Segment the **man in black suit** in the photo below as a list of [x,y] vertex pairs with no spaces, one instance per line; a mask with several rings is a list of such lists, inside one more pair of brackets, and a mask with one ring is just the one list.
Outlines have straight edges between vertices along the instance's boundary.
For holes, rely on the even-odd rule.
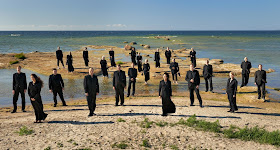
[[179,66],[177,62],[176,63],[175,59],[171,59],[174,61],[170,64],[170,67],[172,75],[173,82],[174,84],[176,80],[176,84],[178,84],[177,79],[177,75],[179,71]]
[[22,111],[25,112],[26,112],[25,109],[25,95],[27,87],[26,77],[25,73],[22,73],[21,70],[21,66],[18,66],[17,69],[17,73],[14,73],[13,76],[13,104],[14,108],[12,112],[10,113],[15,113],[17,110],[17,104],[19,93],[21,94],[22,104]]
[[213,70],[212,65],[209,64],[209,60],[206,60],[206,63],[203,68],[203,76],[205,80],[206,90],[205,92],[208,92],[208,87],[209,89],[208,83],[208,79],[210,83],[210,90],[213,94],[213,87],[212,82]]
[[117,65],[117,68],[118,70],[114,72],[113,81],[113,88],[115,91],[115,95],[116,101],[115,106],[118,106],[119,100],[119,96],[121,100],[121,104],[123,107],[124,103],[124,89],[126,89],[126,77],[125,72],[121,70],[121,66],[119,65]]
[[157,48],[157,49],[154,56],[154,61],[156,61],[156,68],[159,68],[160,66],[160,57],[159,48]]
[[266,71],[262,70],[262,66],[260,63],[258,67],[259,69],[259,70],[255,72],[255,85],[257,85],[258,89],[258,99],[262,98],[261,97],[261,94],[263,99],[265,102],[265,83],[267,83],[266,78]]
[[230,110],[228,112],[234,113],[234,112],[238,110],[238,108],[236,104],[236,96],[238,83],[236,79],[235,80],[234,75],[231,71],[229,74],[230,78],[227,81],[226,93],[229,101],[230,106]]
[[131,54],[130,52],[131,56],[131,60],[133,64],[134,63],[135,66],[136,64],[136,59],[135,61],[136,56],[136,52],[135,47],[132,47]]
[[63,106],[67,106],[63,96],[64,84],[63,80],[61,76],[61,74],[57,74],[57,70],[55,67],[53,70],[53,74],[49,76],[49,91],[53,93],[54,105],[55,108],[57,105],[57,94],[58,94],[63,104]]
[[83,57],[85,64],[86,67],[88,67],[88,61],[89,63],[88,54],[87,47],[85,47],[83,53]]
[[194,91],[195,91],[200,104],[201,109],[203,107],[202,105],[202,101],[201,97],[199,93],[199,89],[200,79],[199,73],[196,69],[195,71],[194,67],[192,63],[190,66],[190,71],[187,72],[185,80],[188,81],[188,86],[190,93],[190,99],[191,103],[190,106],[195,106],[193,105],[194,101]]
[[246,86],[248,82],[249,78],[250,70],[252,66],[251,67],[251,62],[248,61],[247,57],[245,57],[243,62],[241,63],[242,73],[242,83],[240,87]]
[[56,52],[57,62],[57,66],[59,70],[59,60],[62,64],[64,69],[65,67],[64,68],[63,58],[63,54],[61,49],[60,51],[60,47],[58,47]]
[[172,55],[170,50],[168,46],[166,52],[165,50],[165,55],[167,60],[167,64],[170,64],[170,59]]
[[86,97],[88,103],[88,107],[90,111],[89,115],[88,115],[89,117],[97,114],[94,113],[96,106],[96,97],[99,93],[99,84],[97,76],[94,75],[94,70],[93,68],[89,68],[89,75],[85,76],[84,79],[84,89]]
[[134,96],[135,92],[135,86],[137,74],[137,70],[138,69],[134,68],[134,63],[132,63],[131,66],[133,68],[129,68],[128,71],[129,81],[128,90],[127,97],[128,97],[130,96],[131,84],[133,84],[132,96]]

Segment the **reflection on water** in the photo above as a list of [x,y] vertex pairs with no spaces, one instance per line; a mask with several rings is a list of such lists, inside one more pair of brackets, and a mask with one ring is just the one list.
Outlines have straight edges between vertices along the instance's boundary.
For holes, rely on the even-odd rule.
[[[12,106],[12,75],[17,71],[8,69],[0,69],[0,74],[2,75],[0,81],[0,106]],[[68,100],[86,97],[84,95],[83,83],[83,79],[64,79],[65,86],[64,95],[65,99]],[[145,85],[143,81],[137,80],[136,85],[136,95],[149,95],[158,96],[158,86],[161,79],[153,79],[153,82],[158,84],[155,85],[151,84]],[[100,87],[100,93],[97,97],[102,97],[103,95],[110,96],[116,95],[112,87],[112,72],[109,73],[109,78],[101,76],[98,76],[99,83]],[[42,98],[44,102],[53,102],[53,95],[49,92],[48,85],[48,76],[39,75],[44,82],[44,86],[41,92]],[[214,91],[220,93],[225,93],[224,89],[226,88],[227,77],[214,77],[213,80]],[[187,84],[183,77],[178,77],[179,84],[172,84],[172,89],[173,93],[180,92],[186,92],[187,96]],[[273,90],[267,89],[273,99],[280,99],[280,95],[279,92]],[[27,78],[27,82],[31,81],[29,75],[34,72],[22,68],[22,72],[26,73]],[[203,79],[201,79],[200,91],[205,91],[205,84]],[[250,77],[249,81],[248,86],[254,86],[254,78]],[[26,94],[26,100],[27,104],[31,104],[28,95]],[[18,101],[19,107],[21,104],[21,99],[20,96]],[[241,78],[237,78],[240,86]],[[125,89],[125,96],[127,92]],[[172,94],[175,96],[177,95]]]

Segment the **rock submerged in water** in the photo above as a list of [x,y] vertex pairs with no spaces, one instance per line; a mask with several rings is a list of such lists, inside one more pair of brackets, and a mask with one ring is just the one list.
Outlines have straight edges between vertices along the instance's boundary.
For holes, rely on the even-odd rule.
[[134,45],[138,44],[134,41],[130,43],[130,45]]
[[126,41],[122,42],[125,43],[129,43]]
[[132,50],[132,46],[131,46],[127,44],[128,45],[125,45],[124,49],[127,50]]
[[150,45],[146,45],[143,47],[149,49],[150,47]]

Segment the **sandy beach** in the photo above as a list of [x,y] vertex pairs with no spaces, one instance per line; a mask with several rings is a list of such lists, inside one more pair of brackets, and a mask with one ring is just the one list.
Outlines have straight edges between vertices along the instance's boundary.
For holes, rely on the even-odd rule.
[[[160,127],[152,123],[151,128],[143,128],[139,126],[139,122],[141,122],[146,118],[155,122],[164,121],[170,123],[178,122],[181,118],[186,119],[196,113],[197,119],[213,122],[218,120],[223,128],[229,128],[230,125],[235,125],[239,127],[252,127],[256,126],[263,127],[269,131],[279,130],[280,126],[279,122],[280,116],[280,111],[272,108],[266,108],[261,105],[249,104],[238,104],[240,110],[236,113],[228,113],[228,102],[204,100],[204,108],[200,108],[196,99],[194,107],[189,106],[190,102],[188,97],[174,97],[172,99],[176,106],[177,112],[166,117],[161,117],[161,100],[157,97],[135,97],[135,98],[125,98],[125,106],[114,107],[114,98],[110,98],[98,99],[96,111],[97,116],[88,117],[88,108],[85,100],[81,100],[69,102],[67,107],[60,106],[54,109],[50,104],[45,105],[45,111],[49,114],[47,119],[44,123],[38,124],[33,123],[35,117],[32,109],[29,105],[25,114],[21,112],[14,114],[7,113],[8,108],[1,108],[0,127],[0,134],[1,132],[0,145],[1,149],[42,149],[46,148],[57,149],[116,149],[113,145],[121,142],[127,144],[127,149],[146,149],[141,145],[143,140],[147,139],[152,149],[171,149],[175,147],[179,149],[249,149],[280,149],[279,147],[265,144],[261,144],[251,141],[244,141],[237,139],[229,139],[220,134],[196,130],[196,129],[179,125]],[[21,136],[16,133],[23,125],[35,131],[31,135]],[[119,122],[120,118],[126,122]]]

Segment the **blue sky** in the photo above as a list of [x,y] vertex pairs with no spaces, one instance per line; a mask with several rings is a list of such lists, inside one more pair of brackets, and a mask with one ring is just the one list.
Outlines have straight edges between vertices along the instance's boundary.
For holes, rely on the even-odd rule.
[[9,30],[280,30],[280,21],[279,17],[280,13],[280,0],[0,0],[0,31]]

